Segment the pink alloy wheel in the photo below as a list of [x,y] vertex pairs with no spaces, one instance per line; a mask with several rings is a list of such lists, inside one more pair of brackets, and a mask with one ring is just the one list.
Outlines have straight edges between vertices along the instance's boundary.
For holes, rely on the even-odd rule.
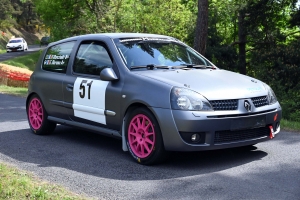
[[129,144],[131,149],[135,155],[141,158],[145,158],[150,155],[154,148],[155,140],[155,131],[152,123],[148,117],[142,114],[137,114],[131,121],[129,125],[128,132],[128,138]]
[[30,123],[33,129],[37,130],[38,129],[41,127],[43,120],[43,110],[42,105],[39,99],[35,98],[33,98],[30,103],[29,106],[29,111],[28,115]]

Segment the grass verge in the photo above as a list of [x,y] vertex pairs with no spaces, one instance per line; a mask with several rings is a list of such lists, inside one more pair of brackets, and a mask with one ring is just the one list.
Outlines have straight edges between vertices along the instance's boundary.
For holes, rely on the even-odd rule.
[[32,71],[34,71],[37,60],[38,62],[39,57],[42,52],[43,51],[39,51],[37,52],[33,52],[35,53],[28,54],[24,56],[16,57],[12,59],[4,61],[2,63],[10,65],[17,67],[28,69]]
[[282,119],[280,122],[281,128],[285,130],[292,131],[300,131],[300,122],[285,120],[286,119]]
[[6,53],[6,50],[4,50],[0,49],[0,54],[2,54]]
[[9,94],[22,97],[26,97],[27,95],[27,90],[28,92],[27,88],[17,87],[12,87],[4,85],[0,85],[0,93]]
[[0,163],[0,199],[33,199],[44,200],[48,199],[55,200],[83,200],[88,198],[80,196],[69,191],[68,191],[62,187],[52,184],[44,182],[35,177],[31,174],[7,165]]

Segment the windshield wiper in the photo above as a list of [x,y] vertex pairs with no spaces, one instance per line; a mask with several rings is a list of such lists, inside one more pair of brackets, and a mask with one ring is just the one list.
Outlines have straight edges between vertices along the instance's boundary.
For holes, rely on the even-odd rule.
[[130,70],[131,69],[140,69],[145,68],[149,70],[153,70],[154,68],[161,69],[170,69],[169,66],[157,65],[152,64],[148,64],[148,65],[131,66]]
[[173,66],[172,69],[176,69],[189,68],[205,69],[217,69],[213,66],[200,65],[194,64],[182,64],[179,66]]

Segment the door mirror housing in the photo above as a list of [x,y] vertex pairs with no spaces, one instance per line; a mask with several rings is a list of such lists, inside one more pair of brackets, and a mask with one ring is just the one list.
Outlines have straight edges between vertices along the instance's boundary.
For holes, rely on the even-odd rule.
[[102,70],[100,74],[100,79],[104,81],[111,81],[118,80],[118,78],[112,68],[106,68]]

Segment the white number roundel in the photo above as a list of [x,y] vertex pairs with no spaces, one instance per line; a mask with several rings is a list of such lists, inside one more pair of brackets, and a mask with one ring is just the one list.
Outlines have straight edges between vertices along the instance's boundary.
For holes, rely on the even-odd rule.
[[104,114],[105,108],[105,96],[106,90],[108,83],[107,81],[103,81],[92,79],[84,78],[80,78],[78,77],[75,82],[73,90],[73,103],[74,115],[77,117],[85,119],[103,124],[106,124],[106,118]]

